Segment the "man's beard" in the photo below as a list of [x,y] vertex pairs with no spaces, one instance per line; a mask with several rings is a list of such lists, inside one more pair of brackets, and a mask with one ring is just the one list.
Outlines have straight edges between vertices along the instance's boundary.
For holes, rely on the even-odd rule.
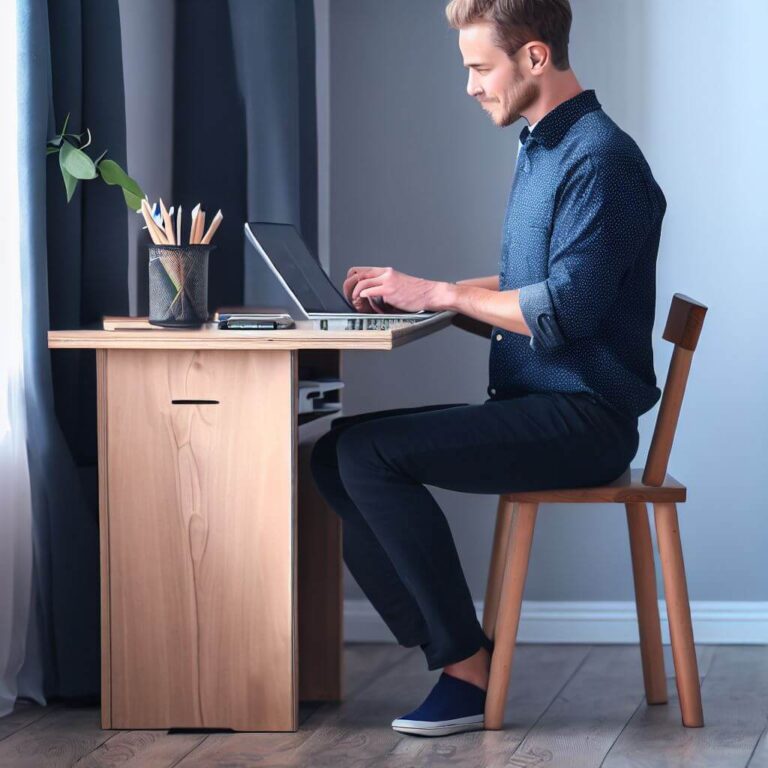
[[521,77],[515,84],[509,105],[499,119],[494,121],[498,127],[506,127],[514,123],[521,118],[523,112],[536,101],[539,95],[539,86],[534,82],[526,81]]

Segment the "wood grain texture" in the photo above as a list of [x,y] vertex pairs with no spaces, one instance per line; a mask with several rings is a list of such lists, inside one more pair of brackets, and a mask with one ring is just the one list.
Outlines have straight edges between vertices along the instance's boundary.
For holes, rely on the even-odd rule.
[[130,328],[115,330],[57,330],[48,332],[48,348],[170,349],[187,350],[205,349],[238,350],[263,349],[280,350],[317,349],[393,349],[449,326],[454,313],[442,312],[427,320],[385,331],[317,331],[298,323],[296,328],[278,331],[241,331],[221,330],[214,324],[208,324],[199,329],[138,328],[132,323]]
[[170,768],[203,743],[206,737],[206,733],[183,733],[170,735],[161,731],[144,731],[136,730],[118,732],[89,754],[81,758],[76,764],[77,768],[154,768]]
[[747,768],[768,768],[768,715],[766,715],[766,726],[763,730],[747,765]]
[[14,709],[12,712],[4,716],[0,717],[0,741],[27,727],[36,721],[56,710],[60,706],[57,704],[51,704],[45,707],[42,707],[28,700],[17,699]]
[[664,331],[662,335],[664,339],[687,350],[695,350],[699,339],[706,313],[708,308],[701,303],[680,293],[676,293],[673,297]]
[[[672,686],[669,706],[646,706],[642,693],[640,658],[635,645],[518,644],[507,704],[504,731],[478,731],[435,739],[414,737],[392,731],[389,722],[419,704],[437,678],[438,671],[428,671],[420,649],[404,649],[394,644],[351,644],[344,647],[346,701],[303,710],[301,728],[298,732],[184,734],[141,731],[108,733],[98,729],[98,708],[39,707],[19,702],[15,714],[0,720],[0,764],[5,768],[119,768],[188,768],[273,766],[301,768],[443,766],[462,768],[508,768],[592,766],[606,768],[765,768],[768,707],[768,645],[696,646],[696,656],[708,715],[707,728],[691,729],[681,727],[676,692]],[[663,646],[667,670],[673,670],[669,645]],[[12,721],[11,734],[1,728]]]
[[668,501],[683,502],[686,498],[686,487],[670,475],[666,476],[661,486],[646,486],[642,480],[642,469],[634,468],[624,473],[620,478],[605,486],[539,491],[524,491],[503,494],[503,498],[510,502],[561,503],[614,503]]
[[704,722],[690,608],[676,505],[669,503],[655,503],[654,508],[656,531],[663,576],[665,596],[675,671],[675,676],[683,725],[690,728],[703,726]]
[[504,497],[500,497],[497,509],[493,541],[484,601],[483,606],[483,629],[488,638],[494,638],[501,590],[505,566],[505,560],[512,521],[515,513],[515,504],[506,501]]
[[543,715],[528,733],[515,751],[507,756],[507,766],[545,766],[555,768],[597,768],[628,721],[639,706],[645,707],[640,658],[636,647],[625,645],[594,646],[579,668],[558,693]]
[[[295,493],[295,352],[166,351],[109,351],[107,359],[107,474],[110,559],[111,689],[112,725],[117,728],[220,727],[241,730],[294,730],[297,726],[297,639],[295,579],[296,526]],[[173,404],[173,400],[211,400],[210,404]]]
[[655,564],[647,506],[643,503],[626,503],[626,512],[638,622],[640,647],[647,704],[663,704],[668,702],[655,570]]
[[320,495],[311,476],[310,457],[315,443],[307,441],[299,445],[298,464],[298,563],[299,698],[304,701],[340,701],[343,696],[342,686],[343,674],[343,584],[341,520]]
[[350,719],[356,716],[361,701],[367,701],[372,690],[377,690],[381,679],[408,657],[408,651],[394,644],[352,644],[345,647],[344,676],[344,688],[349,697],[342,704],[325,704],[311,714],[296,733],[246,733],[209,735],[203,744],[173,768],[209,768],[213,766],[225,766],[229,768],[250,768],[261,765],[273,768],[280,766],[325,766],[331,768],[345,764],[333,761],[337,744],[343,749],[345,743],[363,741],[357,734],[346,732]]
[[707,722],[704,728],[685,728],[681,726],[677,691],[671,688],[669,705],[665,707],[641,707],[630,720],[606,757],[603,768],[676,768],[681,765],[702,768],[757,768],[761,763],[754,763],[768,718],[768,646],[724,645],[722,646],[697,646],[701,689],[707,712]]
[[[332,419],[342,414],[338,411],[299,426],[298,473],[298,597],[299,654],[299,702],[339,701],[344,697],[343,604],[342,528],[340,518],[325,502],[316,487],[311,472],[310,460],[315,441],[329,430]],[[313,379],[327,377],[342,379],[341,353],[336,350],[302,350],[298,353],[299,379]],[[338,390],[329,398],[341,403],[343,390]]]
[[494,636],[495,644],[491,659],[490,674],[485,707],[485,729],[496,730],[503,728],[504,712],[515,650],[523,597],[538,507],[535,503],[525,502],[515,505],[504,562],[504,568]]
[[649,486],[658,486],[665,484],[665,478],[692,361],[693,352],[677,346],[673,352],[669,367],[643,475],[642,482]]
[[0,741],[0,765],[4,768],[67,768],[76,764],[81,757],[89,754],[112,736],[116,732],[100,728],[98,709],[92,708],[78,708],[56,707],[24,728]]
[[100,565],[100,602],[101,620],[100,625],[101,649],[101,724],[104,729],[112,728],[111,693],[111,640],[110,611],[110,562],[107,451],[108,444],[107,367],[108,350],[96,350],[97,389],[96,393],[97,409],[98,481],[99,507]]
[[663,337],[675,345],[667,374],[660,405],[654,427],[654,431],[642,479],[643,483],[650,486],[659,486],[664,483],[668,465],[694,352],[698,342],[707,310],[706,306],[681,294],[675,294],[672,300]]

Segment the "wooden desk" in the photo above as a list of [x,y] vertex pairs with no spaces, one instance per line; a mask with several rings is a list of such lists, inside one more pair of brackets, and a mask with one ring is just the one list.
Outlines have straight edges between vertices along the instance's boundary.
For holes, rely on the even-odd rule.
[[283,331],[219,331],[213,324],[198,330],[167,330],[149,326],[120,329],[119,319],[106,319],[115,330],[50,331],[49,348],[95,348],[97,357],[102,653],[102,727],[112,729],[224,728],[243,731],[297,731],[299,700],[341,700],[343,669],[341,524],[334,512],[324,507],[306,467],[313,440],[327,429],[331,417],[297,416],[298,377],[341,376],[340,350],[392,349],[451,324],[452,313],[444,313],[429,321],[388,331],[321,332],[300,328]]

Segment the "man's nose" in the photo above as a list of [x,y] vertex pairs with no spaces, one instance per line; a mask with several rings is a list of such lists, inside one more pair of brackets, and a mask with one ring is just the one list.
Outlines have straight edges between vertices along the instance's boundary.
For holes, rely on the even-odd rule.
[[471,70],[468,77],[467,88],[467,92],[469,96],[475,97],[483,91],[479,86],[476,81],[475,75]]

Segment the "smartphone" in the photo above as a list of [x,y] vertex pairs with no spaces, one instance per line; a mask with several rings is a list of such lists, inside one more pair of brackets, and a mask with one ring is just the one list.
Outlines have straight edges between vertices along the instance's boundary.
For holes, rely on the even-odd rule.
[[243,313],[215,312],[214,319],[218,324],[219,329],[236,330],[274,330],[287,329],[294,326],[294,320],[287,313]]

